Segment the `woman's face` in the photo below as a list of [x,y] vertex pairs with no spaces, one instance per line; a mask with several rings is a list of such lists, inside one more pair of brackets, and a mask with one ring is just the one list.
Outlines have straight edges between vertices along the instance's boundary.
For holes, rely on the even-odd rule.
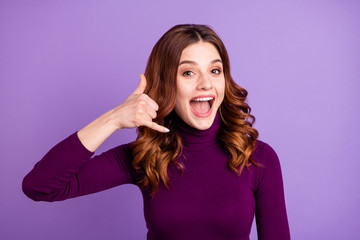
[[215,47],[211,43],[205,42],[199,42],[190,45],[184,49],[180,58],[177,74],[177,87],[175,111],[187,124],[197,129],[202,130],[208,129],[212,125],[218,109],[224,98],[225,84],[225,80],[223,72],[223,67],[220,55]]

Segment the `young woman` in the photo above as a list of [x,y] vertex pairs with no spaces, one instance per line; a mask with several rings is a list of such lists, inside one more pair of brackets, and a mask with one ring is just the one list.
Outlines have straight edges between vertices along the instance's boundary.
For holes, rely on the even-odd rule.
[[[289,229],[285,205],[281,169],[277,155],[269,145],[258,140],[258,131],[252,127],[255,119],[250,113],[250,108],[245,101],[248,92],[236,84],[231,77],[228,54],[222,41],[212,29],[203,25],[177,25],[164,34],[153,48],[144,75],[140,74],[140,82],[136,90],[120,105],[102,115],[82,129],[72,134],[52,148],[35,166],[23,180],[23,190],[26,195],[36,201],[58,201],[100,191],[126,183],[132,183],[140,187],[144,200],[144,212],[148,230],[147,239],[248,239],[253,219],[255,214],[259,239],[290,239]],[[117,129],[138,127],[138,137],[134,142],[118,146],[92,158],[96,149]]]

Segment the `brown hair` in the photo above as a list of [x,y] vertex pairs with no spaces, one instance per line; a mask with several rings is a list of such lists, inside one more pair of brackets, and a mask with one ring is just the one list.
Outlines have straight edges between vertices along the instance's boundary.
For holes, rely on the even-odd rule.
[[254,150],[258,133],[256,129],[252,127],[255,119],[250,113],[251,109],[245,101],[247,95],[247,91],[236,84],[232,78],[230,72],[230,67],[228,54],[223,43],[216,33],[208,26],[204,25],[187,24],[183,25],[176,25],[166,32],[158,41],[155,45],[149,57],[145,72],[145,76],[147,80],[147,85],[144,93],[154,100],[159,106],[156,117],[153,121],[170,129],[171,134],[164,134],[143,126],[138,128],[138,135],[137,140],[132,143],[133,153],[134,158],[133,165],[134,169],[139,170],[142,174],[141,178],[138,182],[142,188],[149,187],[152,197],[156,193],[160,180],[164,183],[167,188],[171,185],[167,173],[167,168],[170,163],[174,163],[184,171],[184,166],[174,160],[181,154],[182,148],[182,141],[180,135],[171,125],[176,98],[176,79],[178,66],[182,52],[186,47],[199,41],[208,42],[214,45],[218,51],[222,60],[225,80],[225,94],[224,99],[219,109],[221,120],[221,125],[217,136],[226,150],[230,153],[231,156],[228,162],[228,167],[237,174],[240,175],[244,167],[250,166],[251,162],[258,166],[261,166],[249,157]]

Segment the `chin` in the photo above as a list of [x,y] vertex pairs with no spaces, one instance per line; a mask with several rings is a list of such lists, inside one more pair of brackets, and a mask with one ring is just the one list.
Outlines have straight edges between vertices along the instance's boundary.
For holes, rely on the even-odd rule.
[[212,125],[214,121],[215,117],[215,114],[211,114],[209,117],[205,118],[200,118],[195,116],[191,116],[190,119],[192,120],[188,121],[192,124],[187,123],[194,128],[198,129],[199,130],[204,130],[209,129]]

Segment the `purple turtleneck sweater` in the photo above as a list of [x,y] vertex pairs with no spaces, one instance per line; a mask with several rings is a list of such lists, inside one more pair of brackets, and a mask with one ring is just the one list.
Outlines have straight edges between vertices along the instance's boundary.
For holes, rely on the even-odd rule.
[[[171,163],[168,168],[168,172],[171,186],[169,191],[161,182],[153,200],[146,191],[142,191],[144,202],[144,214],[148,230],[147,239],[161,239],[178,240],[205,239],[248,240],[254,215],[256,219],[258,238],[264,240],[273,239],[282,240],[290,239],[289,229],[285,205],[282,176],[279,160],[274,150],[266,143],[258,141],[252,156],[255,161],[261,163],[265,167],[257,167],[253,165],[243,170],[242,174],[238,176],[226,166],[230,155],[221,146],[216,137],[221,121],[218,113],[212,126],[206,130],[198,130],[189,126],[178,117],[175,121],[176,127],[181,135],[183,143],[183,154],[176,160],[182,162],[185,167],[183,175]],[[23,180],[23,191],[27,196],[36,201],[58,201],[96,192],[127,183],[136,184],[137,175],[131,166],[132,154],[129,144],[121,145],[93,157],[94,152],[87,150],[82,144],[75,132],[53,147],[35,166]]]

